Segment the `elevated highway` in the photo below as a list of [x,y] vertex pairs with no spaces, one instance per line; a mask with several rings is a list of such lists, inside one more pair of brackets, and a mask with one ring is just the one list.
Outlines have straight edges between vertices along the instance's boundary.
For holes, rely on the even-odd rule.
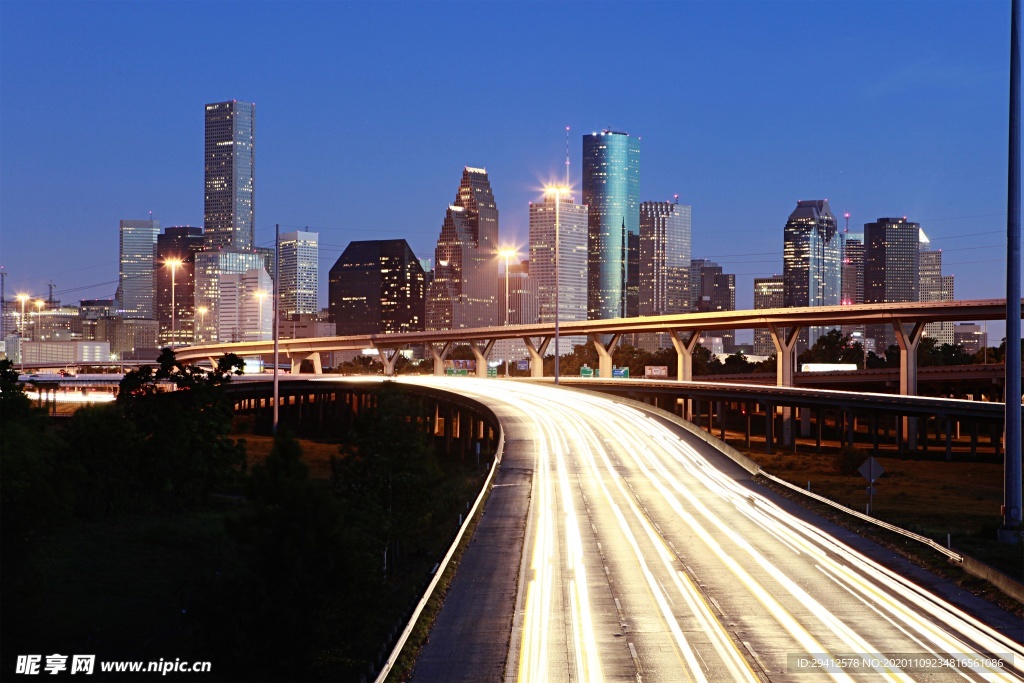
[[[399,382],[450,390],[484,404],[497,415],[505,434],[506,449],[493,495],[462,561],[412,678],[416,681],[727,681],[1022,680],[1024,659],[1019,620],[891,556],[887,551],[791,507],[753,482],[754,464],[724,457],[722,452],[668,421],[616,399],[549,386],[489,381],[461,378],[402,378]],[[521,561],[510,567],[507,544],[519,549]],[[489,604],[487,620],[466,606]],[[998,662],[984,653],[1003,653]]]
[[[768,329],[777,350],[776,385],[793,386],[796,341],[800,330],[809,326],[836,326],[873,323],[892,325],[901,349],[900,394],[916,395],[917,375],[916,350],[927,322],[1005,319],[1005,299],[922,303],[874,304],[698,313],[603,320],[562,322],[559,331],[561,336],[585,336],[594,342],[600,357],[599,376],[605,378],[612,377],[612,353],[626,333],[668,333],[677,354],[677,376],[680,381],[692,380],[692,354],[702,333],[726,329]],[[437,331],[281,340],[279,350],[296,365],[303,360],[311,360],[317,373],[322,372],[320,353],[345,350],[377,349],[387,375],[393,375],[399,351],[416,346],[428,348],[434,361],[435,376],[444,374],[444,360],[456,344],[468,344],[476,357],[478,376],[486,376],[486,361],[496,340],[517,339],[524,341],[531,356],[531,375],[543,377],[543,359],[555,337],[555,324],[543,324]],[[216,358],[228,352],[245,356],[273,354],[273,341],[230,343],[178,348],[178,358],[186,362]]]

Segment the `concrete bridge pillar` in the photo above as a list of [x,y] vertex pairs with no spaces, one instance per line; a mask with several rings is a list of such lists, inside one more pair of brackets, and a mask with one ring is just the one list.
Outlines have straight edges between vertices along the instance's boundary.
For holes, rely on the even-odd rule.
[[600,340],[603,335],[592,333],[587,336],[594,344],[599,356],[599,378],[608,379],[612,378],[613,363],[612,354],[617,346],[622,337],[622,333],[613,333],[608,344],[605,344]]
[[374,342],[373,346],[378,352],[379,357],[384,367],[384,375],[392,378],[395,374],[395,366],[400,354],[400,349],[393,347],[387,347]]
[[540,344],[534,344],[533,338],[529,337],[522,337],[524,342],[530,355],[530,369],[532,378],[541,378],[544,376],[543,367],[543,356],[552,340],[552,337],[540,337]]
[[483,350],[478,346],[478,342],[475,340],[470,341],[470,347],[476,360],[476,376],[479,378],[487,378],[487,360],[496,340],[492,339],[490,340],[482,340],[484,344]]
[[[900,394],[906,396],[917,395],[917,349],[924,332],[925,323],[921,321],[913,323],[909,332],[903,322],[897,318],[892,324],[900,351]],[[904,429],[907,439],[908,450],[914,451],[917,446],[917,418],[903,417]]]
[[[771,322],[768,327],[774,345],[776,349],[777,363],[777,386],[785,386],[790,387],[794,385],[795,350],[800,329],[799,324],[786,329]],[[793,420],[792,407],[784,406],[782,412],[782,444],[796,443],[793,433]]]
[[[693,376],[692,369],[692,353],[699,341],[700,332],[699,328],[688,332],[680,330],[670,330],[669,335],[677,354],[677,381],[692,381]],[[684,338],[679,335],[689,335]]]
[[433,358],[434,372],[434,376],[443,376],[445,373],[444,361],[451,350],[454,342],[450,341],[443,343],[440,352],[434,343],[427,344]]

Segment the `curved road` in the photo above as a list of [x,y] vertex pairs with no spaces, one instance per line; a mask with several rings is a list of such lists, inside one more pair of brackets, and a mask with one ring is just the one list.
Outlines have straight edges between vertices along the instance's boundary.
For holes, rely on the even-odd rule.
[[[528,513],[520,567],[504,567],[507,581],[516,583],[510,637],[506,637],[504,681],[688,681],[831,680],[841,681],[1024,680],[1024,651],[1018,633],[1007,636],[784,509],[742,482],[748,475],[698,439],[611,398],[546,386],[490,380],[403,379],[450,389],[490,405],[513,435],[508,446],[533,461]],[[443,626],[458,616],[441,612],[420,661],[430,662],[432,647],[445,648]],[[415,680],[455,679],[457,663],[448,662],[447,674],[418,664]],[[494,667],[465,674],[466,680],[499,680]],[[473,657],[471,629],[458,632],[458,647]]]

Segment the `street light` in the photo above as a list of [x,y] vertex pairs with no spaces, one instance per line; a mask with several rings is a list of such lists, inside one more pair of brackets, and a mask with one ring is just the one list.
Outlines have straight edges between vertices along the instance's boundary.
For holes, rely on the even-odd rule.
[[[499,249],[498,254],[505,259],[505,325],[507,327],[510,323],[509,277],[509,259],[517,255],[517,250],[513,247],[508,247]],[[509,361],[507,356],[505,360],[506,372],[506,377],[509,377]]]
[[559,295],[560,285],[559,281],[560,219],[560,207],[562,195],[568,195],[570,188],[564,185],[553,185],[545,188],[545,194],[553,194],[555,198],[555,225],[554,229],[555,235],[554,255],[555,279],[555,335],[554,384],[559,384],[560,350],[559,345]]
[[181,259],[175,258],[165,259],[165,265],[169,266],[171,270],[172,283],[171,292],[171,320],[170,341],[169,346],[173,349],[176,333],[176,305],[175,296],[176,274],[176,269],[182,265]]

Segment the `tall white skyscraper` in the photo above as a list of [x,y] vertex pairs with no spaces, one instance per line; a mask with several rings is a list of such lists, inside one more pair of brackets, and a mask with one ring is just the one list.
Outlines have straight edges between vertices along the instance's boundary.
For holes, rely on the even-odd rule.
[[207,249],[232,248],[246,250],[254,248],[254,169],[255,165],[254,138],[255,104],[233,100],[225,102],[207,104],[205,108],[205,144],[204,163],[205,183],[204,206],[204,240]]
[[280,313],[281,317],[299,314],[314,314],[318,312],[318,233],[298,231],[280,235],[280,252],[278,269],[280,301]]
[[154,263],[157,239],[160,229],[159,221],[150,220],[120,220],[119,261],[119,284],[116,297],[118,310],[124,318],[152,319],[154,315],[155,267]]
[[[548,193],[542,202],[530,204],[529,231],[529,278],[536,281],[539,307],[539,323],[555,322],[556,278],[555,242],[556,202],[560,196],[558,242],[558,318],[560,322],[588,320],[588,206],[575,204],[575,198],[569,195]],[[560,352],[564,354],[572,351],[573,345],[586,343],[584,337],[572,337],[560,342]],[[554,352],[553,346],[548,352]]]

